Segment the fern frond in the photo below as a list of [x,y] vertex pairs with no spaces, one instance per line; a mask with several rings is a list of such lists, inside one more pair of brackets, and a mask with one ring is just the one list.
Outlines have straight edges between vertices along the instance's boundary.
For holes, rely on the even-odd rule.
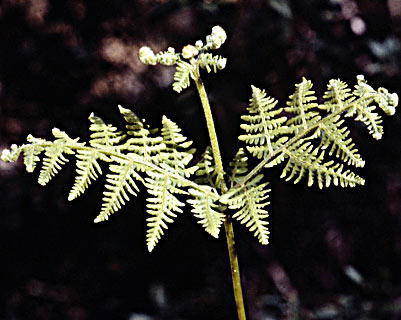
[[347,104],[351,102],[356,98],[352,96],[351,90],[346,83],[338,79],[332,79],[327,86],[327,89],[323,96],[325,100],[324,104],[319,106],[319,108],[328,112],[332,113],[343,108]]
[[[284,111],[295,115],[280,126],[286,130],[269,153],[261,146],[246,147],[254,157],[264,157],[251,173],[239,179],[234,187],[249,180],[263,168],[271,167],[288,160],[282,176],[297,183],[307,172],[309,176],[308,185],[312,184],[316,176],[319,187],[328,186],[332,183],[343,186],[353,186],[364,183],[364,180],[349,170],[345,169],[343,164],[351,165],[357,167],[363,167],[365,163],[355,146],[350,136],[349,130],[345,127],[343,117],[353,117],[367,125],[369,131],[376,139],[380,138],[383,132],[381,117],[375,112],[376,104],[388,114],[393,114],[398,103],[398,95],[380,87],[377,91],[368,85],[362,76],[357,76],[358,83],[352,92],[345,83],[339,80],[331,80],[324,95],[325,101],[323,105],[318,105],[312,89],[312,83],[304,78],[301,83],[297,84],[295,92],[291,97]],[[337,157],[342,162],[324,161],[325,150],[329,156]],[[261,130],[249,120],[248,132]],[[264,130],[264,141],[272,140],[269,130]],[[319,114],[319,110],[324,110],[327,114],[323,116]],[[284,139],[279,145],[280,139]],[[263,138],[258,139],[264,142]]]
[[224,214],[218,211],[221,206],[218,202],[219,196],[214,188],[205,186],[210,192],[215,194],[215,197],[210,196],[210,195],[191,188],[187,191],[195,198],[186,201],[193,207],[191,212],[193,212],[195,217],[199,219],[198,223],[202,224],[206,231],[214,237],[218,238],[221,226],[224,220]]
[[334,163],[334,161],[323,162],[324,156],[324,151],[314,147],[311,142],[300,139],[289,148],[284,150],[284,152],[289,159],[280,177],[284,178],[288,181],[294,179],[294,183],[298,183],[306,174],[308,178],[308,186],[311,186],[314,182],[316,175],[319,188],[329,187],[332,181],[335,186],[340,185],[343,187],[360,185],[364,185],[364,180],[349,170],[344,171],[343,165]]
[[266,97],[265,91],[252,86],[252,97],[250,100],[250,105],[247,109],[250,114],[241,116],[241,119],[246,122],[239,126],[248,133],[245,135],[240,135],[239,139],[247,144],[247,150],[254,156],[258,158],[262,158],[274,151],[277,141],[280,145],[287,140],[287,137],[283,137],[275,141],[279,136],[284,134],[289,133],[288,127],[283,125],[287,119],[279,116],[283,109],[281,108],[275,108],[277,101],[270,97]]
[[232,162],[229,163],[229,170],[231,174],[230,180],[231,182],[231,186],[233,186],[240,178],[242,176],[248,172],[248,162],[247,164],[248,157],[247,157],[243,148],[240,148],[234,157]]
[[209,146],[208,146],[202,156],[201,160],[196,165],[198,168],[195,174],[196,174],[197,178],[195,180],[196,183],[203,184],[207,184],[211,186],[214,186],[216,178],[215,169],[215,165],[211,147]]
[[[52,132],[56,139],[53,144],[45,147],[45,156],[43,160],[43,164],[39,174],[38,183],[42,185],[46,185],[58,172],[65,163],[69,161],[63,154],[73,154],[75,153],[73,149],[66,144],[69,143],[77,143],[78,139],[72,139],[64,132],[56,128],[53,128]],[[31,166],[31,161],[29,158],[28,167],[30,170]],[[40,151],[38,148],[36,152]]]
[[343,162],[356,167],[362,167],[365,165],[365,161],[361,157],[352,140],[349,136],[350,132],[346,127],[342,127],[344,120],[341,120],[340,115],[330,118],[329,121],[322,122],[319,127],[322,131],[322,135],[320,148],[323,150],[330,148],[329,154],[330,156],[335,153],[336,158],[340,158]]
[[269,196],[270,189],[265,188],[269,183],[259,183],[263,178],[263,174],[259,174],[244,184],[230,190],[221,196],[220,201],[224,204],[228,205],[229,209],[235,210],[237,212],[232,216],[246,226],[258,239],[261,244],[267,245],[269,241],[269,232],[267,227],[268,223],[266,220],[268,213],[265,208],[269,203],[267,200]]
[[157,163],[164,160],[164,158],[161,153],[166,147],[161,136],[155,136],[157,137],[150,136],[157,131],[153,129],[151,129],[134,112],[119,105],[119,109],[125,120],[128,124],[126,126],[127,130],[127,134],[130,138],[124,143],[127,145],[126,149],[131,152],[133,152],[147,160]]
[[148,176],[145,180],[145,185],[149,194],[152,196],[147,199],[147,212],[151,215],[147,220],[148,231],[147,232],[147,246],[149,251],[151,252],[164,233],[163,229],[168,229],[167,223],[172,223],[177,213],[183,213],[182,208],[185,204],[176,198],[176,194],[186,194],[186,192],[180,188],[177,184],[166,175],[150,171],[146,173]]
[[398,104],[398,95],[395,93],[389,93],[387,89],[383,88],[380,88],[376,91],[370,86],[362,75],[357,75],[357,84],[354,92],[355,96],[359,96],[367,102],[371,103],[376,102],[381,109],[388,115],[394,115],[396,108]]
[[213,70],[214,74],[215,73],[219,70],[220,70],[224,69],[226,65],[227,59],[218,55],[214,56],[210,53],[202,53],[198,56],[197,60],[201,68],[204,69],[209,73]]
[[125,202],[130,200],[128,194],[136,196],[139,189],[135,181],[136,180],[144,183],[144,181],[140,175],[136,171],[136,164],[132,161],[116,157],[112,157],[113,162],[114,160],[118,164],[112,164],[108,167],[112,173],[106,175],[107,179],[106,188],[107,189],[104,193],[103,202],[100,214],[96,217],[95,222],[100,222],[108,219],[109,215],[120,209]]
[[286,124],[293,127],[293,129],[297,127],[304,130],[308,128],[310,124],[317,121],[321,118],[318,111],[318,104],[315,102],[317,99],[314,94],[316,93],[312,90],[312,82],[303,78],[302,82],[295,85],[296,89],[294,94],[289,97],[290,101],[287,102],[288,107],[283,108],[285,111],[294,115],[292,118],[288,119]]
[[40,144],[41,143],[45,142],[45,140],[44,139],[36,138],[31,135],[28,135],[27,140],[30,144],[23,148],[24,156],[24,164],[26,168],[27,172],[32,172],[36,169],[36,165],[40,160],[39,155],[41,154],[44,149]]
[[162,121],[163,126],[161,132],[163,139],[164,144],[166,145],[164,159],[163,163],[174,169],[177,174],[184,176],[188,178],[197,170],[196,166],[191,167],[187,167],[193,157],[193,153],[195,152],[195,148],[187,149],[192,145],[192,141],[187,140],[187,138],[181,134],[181,129],[177,125],[177,124],[170,120],[165,116],[163,116]]
[[111,147],[116,145],[125,138],[121,133],[117,131],[117,128],[111,125],[105,124],[103,120],[91,113],[89,117],[90,122],[92,123],[89,128],[93,132],[90,136],[90,140],[89,142],[91,146],[100,148],[107,147]]
[[194,67],[189,63],[182,60],[178,60],[176,70],[174,77],[173,90],[179,93],[190,85],[190,77],[193,77]]
[[102,153],[95,150],[77,150],[76,156],[77,160],[76,164],[78,169],[76,169],[77,175],[74,184],[69,194],[68,199],[70,202],[85,192],[92,180],[96,180],[98,178],[98,174],[102,174],[101,168],[98,162],[98,159],[105,161],[108,161],[108,158]]
[[369,85],[367,83],[363,76],[358,76],[357,78],[358,82],[353,93],[356,98],[357,98],[347,109],[346,117],[355,117],[355,120],[363,122],[367,127],[370,134],[377,140],[381,139],[383,133],[382,118],[376,111],[376,106],[371,104],[376,102],[380,108],[390,115],[394,114],[396,106],[398,102],[398,96],[395,94],[388,94],[387,90],[380,88],[380,92],[376,91]]

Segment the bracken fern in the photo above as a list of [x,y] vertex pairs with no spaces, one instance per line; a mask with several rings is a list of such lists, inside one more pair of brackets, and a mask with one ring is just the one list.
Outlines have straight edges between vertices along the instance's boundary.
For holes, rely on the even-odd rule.
[[[373,89],[362,76],[357,76],[357,82],[353,91],[342,80],[331,80],[323,97],[324,102],[319,104],[311,80],[303,79],[296,86],[286,105],[279,104],[277,100],[267,95],[264,90],[251,85],[252,94],[246,114],[241,116],[242,122],[240,126],[243,132],[238,139],[245,144],[238,151],[226,171],[223,167],[208,101],[200,75],[200,69],[216,72],[226,67],[226,58],[208,52],[217,49],[227,40],[224,30],[217,25],[206,39],[206,44],[199,40],[193,45],[186,45],[179,54],[172,48],[156,54],[148,47],[143,47],[139,53],[140,60],[146,64],[176,65],[173,86],[174,91],[180,92],[190,86],[191,80],[195,81],[206,117],[211,143],[196,165],[193,159],[195,149],[191,148],[192,142],[185,137],[176,123],[163,115],[161,130],[152,129],[130,109],[119,106],[119,110],[126,122],[126,131],[120,131],[93,114],[89,116],[91,133],[89,143],[80,142],[78,138],[71,138],[64,132],[56,128],[52,130],[55,140],[49,141],[28,135],[26,144],[11,146],[10,150],[3,150],[1,158],[5,161],[16,161],[20,153],[24,153],[24,163],[28,172],[32,172],[40,160],[40,154],[44,153],[38,181],[43,185],[47,184],[68,160],[68,156],[76,156],[76,177],[68,198],[72,200],[84,193],[91,183],[103,173],[101,162],[108,167],[100,212],[94,222],[105,221],[144,187],[149,194],[146,205],[148,216],[146,241],[149,252],[153,250],[170,223],[184,211],[186,201],[199,224],[211,235],[218,238],[222,224],[226,228],[239,319],[245,319],[239,281],[238,266],[234,252],[231,219],[235,219],[246,226],[262,244],[269,244],[268,215],[267,207],[270,190],[262,169],[283,165],[282,178],[297,183],[305,178],[309,187],[316,183],[319,188],[328,187],[332,184],[344,187],[352,187],[364,184],[364,180],[351,168],[363,167],[365,163],[358,151],[343,118],[352,118],[363,123],[374,139],[380,139],[383,133],[382,120],[376,109],[380,109],[389,115],[394,115],[399,97],[383,88]],[[259,162],[250,171],[247,153]]]

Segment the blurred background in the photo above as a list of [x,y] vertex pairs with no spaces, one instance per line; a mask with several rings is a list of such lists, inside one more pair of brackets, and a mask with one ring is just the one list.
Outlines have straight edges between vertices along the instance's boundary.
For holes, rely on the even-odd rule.
[[[219,24],[227,31],[228,40],[219,53],[228,58],[227,68],[216,74],[202,76],[213,108],[225,164],[229,162],[238,147],[239,117],[244,112],[251,94],[250,84],[265,89],[283,105],[303,76],[312,80],[317,94],[321,97],[330,78],[339,78],[354,86],[357,74],[363,74],[374,88],[382,86],[400,94],[401,72],[401,1],[303,0],[210,0],[196,1],[174,0],[97,0],[2,0],[0,7],[0,149],[8,148],[11,143],[23,144],[27,135],[50,138],[52,128],[57,127],[75,137],[88,138],[88,116],[92,112],[123,129],[124,124],[117,108],[118,103],[131,109],[157,128],[164,114],[180,125],[187,136],[195,142],[198,158],[207,146],[207,132],[194,85],[177,95],[171,88],[174,67],[141,65],[137,57],[139,48],[146,44],[157,52],[171,46],[180,51],[183,45],[204,39],[214,25]],[[72,319],[77,320],[110,319],[146,320],[169,319],[236,319],[225,238],[214,239],[207,235],[188,211],[177,218],[151,254],[147,252],[145,242],[144,192],[104,223],[94,224],[93,220],[100,211],[104,180],[100,179],[80,198],[70,203],[66,199],[74,180],[74,165],[70,164],[44,188],[36,183],[37,173],[27,174],[21,161],[15,164],[0,163],[0,252],[1,256],[0,319]],[[264,248],[243,226],[235,225],[247,312],[250,320],[292,319],[401,319],[401,115],[384,119],[385,133],[381,141],[375,141],[360,124],[350,121],[351,133],[367,165],[357,173],[366,178],[366,186],[352,189],[332,188],[320,191],[317,187],[307,188],[305,180],[297,185],[279,180],[280,168],[265,172],[271,184],[270,226],[271,243]]]

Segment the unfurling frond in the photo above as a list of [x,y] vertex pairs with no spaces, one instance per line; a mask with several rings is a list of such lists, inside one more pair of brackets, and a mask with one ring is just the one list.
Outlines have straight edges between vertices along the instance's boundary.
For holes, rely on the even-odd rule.
[[376,92],[367,82],[361,74],[357,78],[358,82],[355,88],[354,95],[360,97],[365,100],[367,104],[375,102],[387,115],[394,115],[397,106],[399,101],[397,93],[389,93],[387,89],[383,88],[379,88]]
[[193,207],[191,211],[192,211],[199,220],[198,223],[202,224],[206,231],[214,237],[218,238],[221,226],[224,220],[224,214],[220,212],[221,205],[218,202],[219,196],[214,188],[205,186],[214,196],[212,196],[209,194],[201,192],[195,189],[189,189],[188,191],[194,198],[187,201]]
[[246,226],[258,239],[260,243],[266,245],[269,241],[269,232],[267,227],[268,223],[266,220],[268,216],[268,212],[265,208],[269,203],[267,200],[269,196],[268,193],[270,190],[266,188],[269,183],[260,183],[263,178],[262,173],[248,181],[243,185],[239,185],[231,189],[226,193],[221,196],[220,201],[224,204],[228,205],[228,208],[236,211],[233,217]]
[[210,53],[203,53],[198,56],[198,60],[199,66],[203,69],[205,69],[209,74],[212,70],[215,74],[218,70],[221,70],[225,68],[227,61],[227,59],[218,55],[214,56]]
[[376,140],[381,139],[383,132],[382,120],[380,115],[375,111],[376,109],[375,102],[386,114],[391,115],[395,113],[395,108],[398,102],[398,96],[395,94],[389,94],[386,89],[381,88],[377,91],[372,88],[366,81],[362,75],[357,77],[358,82],[353,93],[356,99],[350,105],[347,109],[346,117],[355,117],[355,121],[361,121],[366,125],[369,132]]
[[282,108],[275,108],[277,101],[270,97],[266,97],[265,91],[252,86],[252,97],[250,100],[250,105],[247,109],[249,114],[241,116],[241,119],[245,121],[240,127],[248,134],[238,136],[239,139],[247,144],[247,150],[254,156],[260,159],[273,152],[276,147],[282,145],[287,140],[286,136],[279,138],[279,136],[289,132],[288,127],[282,125],[287,119],[281,116]]
[[190,77],[193,77],[194,67],[189,63],[182,60],[178,60],[176,70],[174,77],[173,90],[179,93],[190,85]]
[[176,197],[177,194],[185,194],[186,192],[166,175],[165,175],[149,171],[151,172],[147,172],[148,176],[145,184],[150,195],[150,196],[147,200],[147,211],[150,216],[147,220],[148,231],[147,232],[147,246],[149,251],[152,251],[159,240],[164,233],[163,229],[167,229],[168,228],[166,223],[172,223],[177,213],[182,213],[182,208],[185,204]]
[[126,149],[148,160],[153,162],[158,163],[163,160],[163,156],[161,153],[166,147],[161,136],[153,136],[151,135],[157,131],[149,128],[149,126],[134,113],[130,110],[123,107],[119,105],[119,109],[124,118],[128,124],[126,126],[127,130],[127,134],[129,137],[125,144],[127,145]]
[[296,89],[294,94],[289,97],[291,99],[287,103],[288,107],[284,108],[285,111],[289,113],[295,115],[287,121],[287,125],[295,127],[298,126],[303,129],[307,129],[310,124],[315,122],[319,120],[320,116],[318,112],[318,105],[316,102],[317,98],[315,97],[315,93],[312,89],[312,82],[303,78],[302,82],[295,85]]
[[139,51],[139,58],[142,63],[149,65],[163,64],[169,66],[176,65],[176,71],[174,75],[173,90],[179,93],[190,85],[190,79],[194,80],[199,78],[199,68],[205,69],[209,73],[212,71],[216,72],[225,68],[227,61],[227,59],[218,55],[215,56],[207,51],[212,50],[219,49],[226,40],[227,36],[223,28],[219,26],[214,26],[212,30],[211,34],[206,37],[206,45],[200,40],[196,41],[194,45],[188,44],[183,47],[180,53],[176,53],[175,48],[169,47],[167,51],[155,54],[152,49],[146,46],[142,47]]

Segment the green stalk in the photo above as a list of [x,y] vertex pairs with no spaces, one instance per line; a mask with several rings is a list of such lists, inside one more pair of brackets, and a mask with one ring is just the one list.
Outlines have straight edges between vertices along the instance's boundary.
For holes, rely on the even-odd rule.
[[[228,190],[223,178],[224,172],[220,150],[210,106],[203,82],[202,82],[198,71],[196,73],[196,77],[195,82],[201,101],[206,120],[208,130],[214,159],[216,166],[216,172],[218,179],[217,183],[223,193]],[[233,225],[230,217],[226,217],[224,223],[226,237],[230,263],[234,294],[238,316],[238,320],[246,320],[244,304],[241,283],[238,259],[237,253],[235,247]]]

